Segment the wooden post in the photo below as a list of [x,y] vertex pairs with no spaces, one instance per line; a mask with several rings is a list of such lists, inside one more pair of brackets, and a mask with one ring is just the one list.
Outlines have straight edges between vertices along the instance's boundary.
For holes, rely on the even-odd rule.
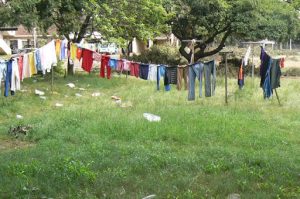
[[220,54],[224,54],[225,56],[225,102],[227,106],[228,103],[228,71],[227,56],[229,54],[234,52],[232,51],[223,51],[225,52],[220,52]]
[[195,45],[196,43],[200,43],[204,41],[200,40],[192,39],[194,40],[181,40],[184,42],[193,42],[191,43],[192,47],[191,45],[192,49],[190,50],[192,50],[192,54],[190,62],[190,64],[193,64],[195,61],[194,54],[195,56]]
[[227,82],[228,75],[227,72],[228,74],[228,70],[227,66],[228,68],[227,63],[227,53],[225,53],[225,103],[228,104],[228,80]]
[[276,89],[275,90],[274,88],[275,92],[279,105],[281,106],[280,100]]
[[51,91],[53,94],[53,88],[54,80],[54,76],[53,63],[51,66]]
[[251,76],[253,80],[254,78],[254,45],[252,44],[251,43],[252,47],[252,73]]

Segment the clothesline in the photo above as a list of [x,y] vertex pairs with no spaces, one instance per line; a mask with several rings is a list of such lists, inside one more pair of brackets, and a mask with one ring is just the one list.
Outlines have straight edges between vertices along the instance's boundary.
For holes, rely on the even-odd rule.
[[[26,78],[31,77],[36,74],[40,71],[44,74],[50,71],[52,65],[57,64],[57,58],[55,52],[55,44],[53,40],[46,45],[31,52],[22,54],[13,55],[10,59],[6,60],[2,60],[0,63],[0,84],[3,78],[5,81],[5,89],[4,96],[8,96],[10,91],[13,96],[16,91],[21,89],[21,82]],[[1,90],[1,84],[0,87]]]
[[[206,92],[205,96],[209,97],[214,94],[215,84],[215,62],[206,62],[206,63],[198,62],[192,65],[186,65],[182,66],[178,65],[174,66],[170,66],[163,64],[148,64],[132,61],[125,59],[118,59],[106,54],[101,54],[97,52],[80,46],[74,43],[70,43],[66,40],[53,40],[41,48],[39,48],[29,53],[14,55],[9,61],[1,61],[0,81],[5,78],[5,96],[9,96],[9,90],[13,96],[16,90],[20,90],[21,86],[20,84],[23,79],[31,77],[40,71],[44,74],[50,71],[52,66],[57,64],[58,60],[64,60],[68,58],[75,62],[75,59],[81,60],[81,66],[85,71],[90,72],[93,66],[94,61],[100,62],[100,77],[110,79],[112,69],[121,73],[124,71],[132,76],[146,80],[155,81],[157,82],[157,90],[160,90],[160,79],[163,78],[165,90],[170,92],[171,84],[177,85],[177,89],[180,90],[183,86],[182,81],[183,79],[185,84],[184,88],[189,90],[189,100],[194,100],[193,94],[194,96],[195,82],[196,77],[199,80],[202,88],[202,75],[205,75],[205,88]],[[202,96],[202,89],[198,96]],[[211,66],[207,63],[213,63]],[[192,81],[188,81],[189,78]]]

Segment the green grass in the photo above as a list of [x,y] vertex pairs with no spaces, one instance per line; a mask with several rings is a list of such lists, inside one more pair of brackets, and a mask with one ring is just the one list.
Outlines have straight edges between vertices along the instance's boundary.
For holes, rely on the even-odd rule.
[[[94,74],[55,79],[54,94],[51,94],[50,79],[25,80],[21,88],[28,91],[9,98],[0,97],[0,140],[15,140],[6,133],[10,126],[30,125],[34,128],[24,140],[35,145],[30,147],[0,151],[0,198],[141,198],[154,193],[159,198],[226,198],[229,194],[238,193],[243,198],[300,198],[300,192],[300,80],[283,78],[282,87],[277,90],[283,105],[279,106],[275,98],[271,100],[264,100],[259,85],[259,79],[252,80],[248,78],[244,90],[238,90],[235,79],[230,80],[229,91],[229,105],[224,105],[224,78],[219,78],[215,97],[198,99],[193,102],[187,101],[187,91],[177,91],[174,85],[171,92],[155,91],[156,84],[141,80],[115,77],[111,80],[100,79]],[[113,95],[120,96],[123,101],[130,101],[134,107],[122,108],[109,98]],[[161,122],[151,123],[143,118],[144,111],[161,116]],[[43,100],[34,95],[34,89],[45,90],[47,100]],[[65,84],[70,82],[87,90],[69,89]],[[91,97],[92,92],[101,92],[101,97]],[[17,113],[25,117],[22,121],[16,119]],[[63,107],[54,107],[55,103],[63,103]],[[83,97],[75,97],[75,93],[81,93]]]

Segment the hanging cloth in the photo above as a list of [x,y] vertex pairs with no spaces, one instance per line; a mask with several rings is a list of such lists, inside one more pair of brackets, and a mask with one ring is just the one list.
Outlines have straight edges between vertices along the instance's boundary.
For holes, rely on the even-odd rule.
[[59,58],[60,57],[61,47],[61,40],[57,39],[55,42],[55,52],[57,57]]
[[19,75],[21,81],[22,79],[23,81],[23,57],[21,54],[18,58]]
[[30,77],[35,74],[37,74],[36,65],[35,67],[35,63],[34,52],[33,54],[32,52],[28,54],[29,62],[30,73]]
[[243,62],[244,66],[246,66],[248,65],[248,61],[250,56],[251,50],[251,46],[249,46],[247,50],[243,60],[244,60],[244,64]]
[[242,62],[239,68],[238,75],[238,84],[240,89],[242,89],[244,86],[244,76],[243,63],[243,59]]
[[70,58],[73,62],[75,60],[77,53],[77,45],[75,43],[71,43],[70,48]]
[[82,69],[90,73],[93,65],[93,51],[87,49],[83,49],[82,52]]
[[109,65],[109,63],[110,57],[106,55],[103,55],[101,59],[100,77],[103,78],[105,78],[105,68],[106,70],[106,75],[107,79],[110,79],[111,77],[111,69]]

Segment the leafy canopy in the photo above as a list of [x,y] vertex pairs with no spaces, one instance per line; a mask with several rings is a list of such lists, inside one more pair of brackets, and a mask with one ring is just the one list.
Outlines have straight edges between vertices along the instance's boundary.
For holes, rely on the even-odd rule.
[[[213,55],[222,50],[228,37],[232,36],[243,39],[262,39],[267,38],[282,41],[295,36],[298,30],[299,24],[298,14],[294,8],[289,4],[278,0],[266,0],[262,1],[258,0],[208,0],[165,0],[165,9],[172,14],[172,18],[169,22],[173,32],[181,41],[195,39],[202,41],[196,44],[195,60],[208,56]],[[184,51],[184,48],[189,44],[185,42],[180,49],[182,55],[189,60],[192,54]],[[213,43],[218,45],[214,49],[211,46]]]
[[9,13],[0,24],[24,24],[27,28],[38,27],[45,31],[52,25],[55,25],[60,35],[64,35],[68,38],[71,32],[75,34],[74,40],[78,42],[88,34],[90,34],[94,31],[98,31],[108,39],[112,38],[124,44],[126,40],[130,40],[134,37],[141,39],[148,39],[168,29],[165,22],[169,17],[162,5],[161,0],[119,0],[117,1],[107,0],[27,0],[10,0],[0,8],[0,13]]

